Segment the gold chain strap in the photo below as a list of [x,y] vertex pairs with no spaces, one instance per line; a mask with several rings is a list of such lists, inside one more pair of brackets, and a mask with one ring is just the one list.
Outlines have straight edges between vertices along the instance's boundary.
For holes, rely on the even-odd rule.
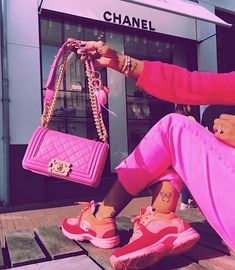
[[[96,96],[95,95],[95,91],[99,91],[102,86],[101,76],[99,72],[95,71],[94,72],[91,68],[90,62],[87,60],[85,61],[86,73],[88,79],[89,99],[90,97],[92,111],[95,124],[99,139],[106,143],[107,143],[108,134],[107,133],[102,116],[102,112],[100,111],[99,113],[99,108]],[[70,50],[67,46],[67,48],[63,56],[62,64],[61,64],[60,68],[60,72],[56,83],[52,100],[51,104],[49,105],[44,104],[44,108],[43,113],[41,119],[41,126],[43,127],[47,127],[52,116],[53,111],[55,104],[57,96],[58,96],[61,83],[62,83],[66,68],[66,64],[69,54],[71,53],[72,47],[78,48],[77,44],[71,42]],[[96,74],[100,75],[97,79]],[[95,81],[97,83],[94,83],[94,79]]]
[[66,51],[63,57],[62,63],[60,67],[60,71],[57,82],[56,83],[53,96],[52,101],[50,105],[44,104],[44,110],[41,119],[41,126],[43,127],[47,127],[51,118],[55,104],[57,97],[59,93],[59,89],[61,84],[63,80],[64,74],[66,69],[66,65],[67,59],[71,51]]
[[[95,91],[99,91],[102,86],[101,76],[100,73],[92,71],[88,60],[85,61],[86,70],[86,74],[88,78],[89,97],[90,97],[92,111],[95,124],[99,138],[100,139],[104,142],[107,142],[108,135],[103,121],[101,109],[99,113],[99,111],[97,101],[97,99],[95,95]],[[100,76],[98,78],[94,75],[97,74]]]

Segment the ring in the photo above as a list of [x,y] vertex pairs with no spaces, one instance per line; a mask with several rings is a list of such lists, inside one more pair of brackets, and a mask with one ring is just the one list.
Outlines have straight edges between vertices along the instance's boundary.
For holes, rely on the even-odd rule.
[[224,133],[223,132],[222,129],[222,125],[220,124],[218,128],[218,129],[217,133],[220,134]]

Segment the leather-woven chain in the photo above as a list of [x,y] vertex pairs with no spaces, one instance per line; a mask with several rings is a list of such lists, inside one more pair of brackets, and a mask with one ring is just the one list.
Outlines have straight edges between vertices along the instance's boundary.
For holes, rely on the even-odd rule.
[[[97,98],[95,94],[95,91],[100,91],[102,84],[101,77],[100,73],[96,71],[92,71],[91,62],[88,60],[85,61],[86,70],[86,74],[88,78],[88,82],[89,96],[90,98],[92,111],[95,124],[99,138],[104,142],[107,142],[108,135],[104,123],[101,110],[99,108]],[[95,75],[98,74],[98,77]]]
[[[103,87],[101,79],[101,74],[94,70],[92,61],[89,57],[85,60],[86,74],[88,78],[89,99],[90,97],[92,111],[95,124],[99,139],[106,143],[108,136],[104,123],[101,110],[99,109],[98,102],[97,98],[94,91],[98,91]],[[41,119],[41,127],[47,127],[52,116],[53,110],[55,106],[56,99],[59,93],[60,86],[62,82],[66,69],[66,63],[69,56],[71,52],[73,47],[77,49],[79,48],[77,44],[73,42],[70,43],[71,46],[67,46],[66,50],[63,56],[62,62],[60,66],[60,70],[58,78],[56,83],[52,100],[50,105],[44,104],[44,108],[43,113]]]

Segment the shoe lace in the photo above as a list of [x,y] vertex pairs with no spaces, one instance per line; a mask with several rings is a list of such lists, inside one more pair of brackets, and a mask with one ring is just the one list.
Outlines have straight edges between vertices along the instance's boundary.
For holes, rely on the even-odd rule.
[[84,208],[81,209],[81,213],[79,214],[77,218],[77,222],[79,223],[82,217],[85,212],[90,211],[91,211],[93,214],[95,210],[98,203],[97,203],[93,200],[89,202],[76,202],[76,204],[83,205],[84,205]]
[[131,242],[137,239],[141,232],[143,227],[145,227],[148,223],[152,216],[154,212],[154,211],[150,205],[149,207],[145,208],[141,208],[140,210],[140,214],[130,220],[132,221],[130,222],[134,223],[133,233],[131,237],[129,242]]

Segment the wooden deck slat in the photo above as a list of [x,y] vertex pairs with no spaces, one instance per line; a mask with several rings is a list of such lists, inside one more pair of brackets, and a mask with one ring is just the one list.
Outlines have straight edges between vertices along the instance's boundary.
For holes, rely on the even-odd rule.
[[201,260],[200,259],[199,264],[209,269],[210,270],[234,270],[235,268],[235,261],[231,257],[227,256],[223,257],[220,257],[212,258],[204,260]]
[[94,245],[87,242],[79,242],[78,244],[82,246],[88,253],[89,258],[90,257],[99,265],[104,269],[107,270],[113,270],[113,269],[110,263],[109,259],[111,255],[111,253],[116,249],[102,249],[94,246]]
[[[110,249],[103,249],[96,247],[92,244],[88,242],[79,242],[77,243],[83,247],[87,252],[89,256],[106,270],[113,270],[113,269],[110,263],[110,257],[112,253],[116,248]],[[129,240],[132,233],[131,231],[128,231],[124,229],[119,228],[120,239],[121,241],[120,246],[122,246],[128,243]]]
[[175,269],[176,270],[209,270],[200,265],[196,263],[191,263],[191,264],[184,267]]
[[210,258],[220,257],[224,257],[227,256],[223,253],[205,246],[200,244],[201,243],[197,243],[194,247],[192,247],[189,251],[185,252],[185,256],[186,255],[195,261],[198,261]]
[[[6,234],[6,246],[9,251],[11,267],[17,266],[18,270],[73,270],[77,269],[88,270],[113,270],[109,260],[112,252],[116,249],[101,249],[88,242],[75,242],[66,238],[57,225],[52,227],[42,227],[34,231],[38,241],[36,241],[33,233],[28,231],[19,231]],[[234,252],[230,251],[228,247],[224,244],[222,240],[209,224],[205,220],[199,209],[186,209],[186,210],[176,212],[180,217],[189,222],[201,235],[200,241],[190,250],[183,254],[176,256],[166,257],[160,260],[157,264],[144,270],[235,270],[235,259]],[[120,246],[125,245],[132,234],[133,224],[130,217],[122,216],[117,218],[117,224],[120,234],[121,241]],[[0,268],[4,263],[0,253]]]
[[10,263],[11,267],[19,266],[32,263],[45,261],[46,257],[37,243],[32,232],[28,231],[19,231],[15,232],[7,233],[5,237],[6,237],[6,246],[8,250],[10,259]]
[[[179,270],[183,269],[186,270],[190,269],[197,270],[206,270],[206,269],[199,265],[193,262],[190,259],[183,256],[175,256],[171,257],[166,257],[162,259],[155,265],[152,265],[154,266],[148,268],[148,270],[154,270],[158,269],[165,270]],[[192,267],[190,266],[193,265]]]
[[84,254],[84,250],[83,250],[74,242],[65,237],[59,227],[55,226],[50,226],[52,227],[42,227],[36,230],[35,233],[49,254],[52,259],[65,258],[63,257],[73,256],[77,255]]
[[215,250],[225,254],[229,256],[230,254],[230,259],[234,259],[235,261],[235,252],[230,249],[224,242],[217,233],[206,220],[203,220],[204,217],[198,208],[194,208],[196,209],[191,209],[181,210],[176,213],[182,218],[188,221],[192,227],[196,229],[200,234],[201,236],[200,242],[203,246],[204,245],[213,250]]
[[103,269],[101,268],[87,256],[85,255],[78,255],[80,256],[75,256],[67,258],[45,262],[35,264],[16,268],[16,270],[99,270]]
[[[98,248],[87,242],[78,242],[78,244],[82,246],[88,253],[88,255],[106,270],[113,270],[112,266],[111,266],[109,258],[110,258],[111,254],[116,248],[110,249],[102,249]],[[133,223],[129,220],[131,219],[127,217],[119,217],[116,219],[118,230],[119,228],[120,239],[121,241],[120,246],[127,244],[132,234]]]
[[196,261],[202,266],[209,270],[219,270],[223,269],[230,270],[234,270],[235,268],[235,260],[229,256],[225,255],[225,254],[214,249],[203,246],[204,245],[196,244],[192,249],[184,254],[188,256],[195,261]]
[[216,236],[218,235],[214,229],[212,228],[208,222],[204,221],[205,222],[199,222],[191,223],[191,226],[197,230],[204,232],[208,234],[210,234]]
[[200,240],[200,244],[202,244],[210,248],[218,251],[223,253],[227,255],[230,255],[231,251],[229,249],[225,244],[221,238],[217,235],[212,235],[198,230],[198,233],[199,231],[201,237]]

